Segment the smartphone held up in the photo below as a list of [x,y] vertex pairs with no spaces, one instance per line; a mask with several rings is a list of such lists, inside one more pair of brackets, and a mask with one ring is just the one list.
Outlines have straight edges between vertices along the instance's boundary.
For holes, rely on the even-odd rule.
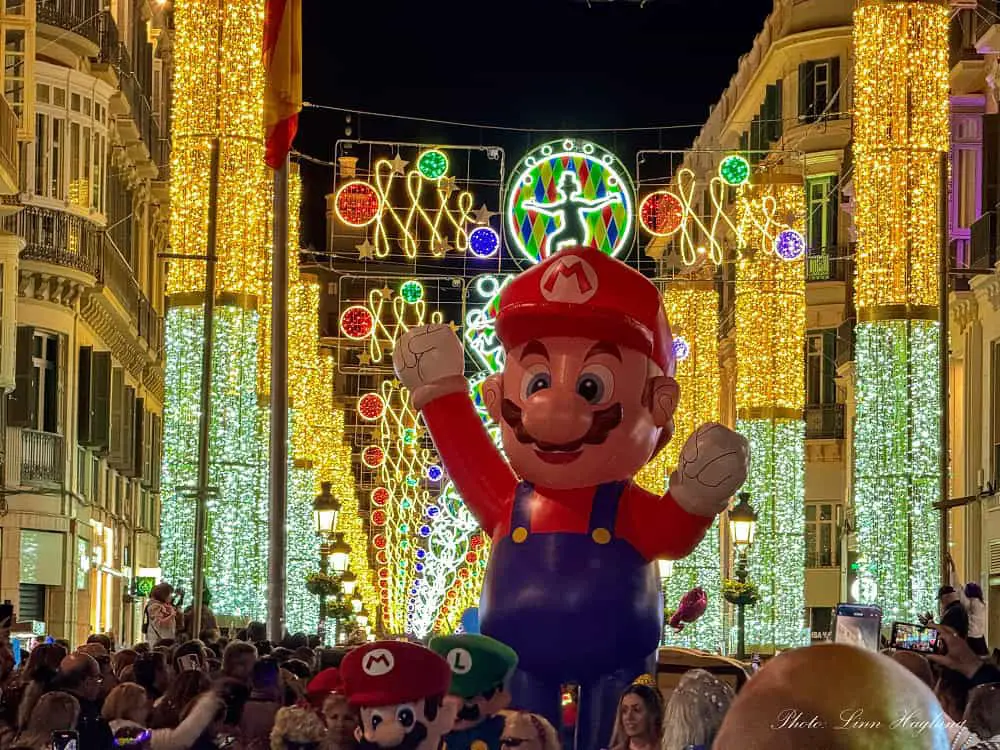
[[910,623],[893,622],[890,646],[894,649],[912,651],[924,654],[941,653],[944,645],[939,632],[937,628]]

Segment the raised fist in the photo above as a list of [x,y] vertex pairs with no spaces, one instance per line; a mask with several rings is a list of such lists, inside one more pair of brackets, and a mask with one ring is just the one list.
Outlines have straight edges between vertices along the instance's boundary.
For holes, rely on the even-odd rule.
[[420,409],[429,402],[440,396],[467,390],[467,384],[464,375],[464,350],[456,334],[447,325],[438,324],[411,328],[397,339],[393,353],[393,363],[396,374],[403,385],[411,391],[411,402],[416,409]]
[[679,505],[690,513],[709,518],[726,509],[733,495],[745,483],[749,461],[749,445],[744,437],[717,423],[708,423],[703,425],[689,438],[681,452],[678,467],[671,477],[669,490],[671,495]]

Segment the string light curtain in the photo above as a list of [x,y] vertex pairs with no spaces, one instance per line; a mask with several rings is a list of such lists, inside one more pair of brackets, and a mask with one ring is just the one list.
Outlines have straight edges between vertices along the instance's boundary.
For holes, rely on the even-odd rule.
[[940,575],[939,516],[932,504],[940,498],[940,416],[945,407],[941,400],[939,362],[940,335],[939,316],[941,157],[949,148],[949,67],[948,63],[949,5],[942,2],[889,2],[862,0],[854,14],[855,96],[854,173],[857,235],[855,300],[858,316],[856,335],[856,404],[854,497],[861,599],[882,606],[884,620],[913,620],[919,612],[933,610]]
[[259,305],[268,286],[268,212],[270,190],[265,169],[262,123],[263,71],[261,61],[264,0],[176,0],[173,7],[175,25],[171,173],[171,252],[177,256],[168,265],[167,280],[165,440],[161,558],[165,576],[174,583],[191,588],[201,370],[204,348],[202,321],[205,293],[213,148],[219,151],[216,239],[217,272],[209,468],[210,497],[205,540],[205,578],[218,614],[261,619],[265,609],[267,513],[267,446],[266,411],[258,406],[260,324]]
[[745,489],[758,515],[756,538],[748,556],[749,581],[757,585],[760,596],[758,603],[746,609],[746,645],[766,650],[808,645],[810,635],[805,625],[804,453],[805,437],[803,414],[805,395],[803,359],[806,312],[804,254],[784,258],[777,250],[771,226],[774,217],[792,230],[802,234],[806,203],[801,176],[765,173],[754,176],[754,183],[741,187],[741,199],[737,201],[737,220],[744,246],[736,263],[736,296],[737,430],[749,440],[751,461]]

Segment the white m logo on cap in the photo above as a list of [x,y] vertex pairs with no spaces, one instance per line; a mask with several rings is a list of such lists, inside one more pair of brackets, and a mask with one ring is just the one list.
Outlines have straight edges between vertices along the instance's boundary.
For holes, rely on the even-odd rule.
[[393,670],[394,666],[394,658],[391,652],[386,649],[375,649],[364,656],[362,668],[366,675],[375,677],[387,674]]
[[540,292],[547,301],[580,304],[585,303],[595,295],[598,289],[598,279],[596,271],[584,260],[576,256],[568,254],[564,256],[558,255],[543,275],[540,284]]

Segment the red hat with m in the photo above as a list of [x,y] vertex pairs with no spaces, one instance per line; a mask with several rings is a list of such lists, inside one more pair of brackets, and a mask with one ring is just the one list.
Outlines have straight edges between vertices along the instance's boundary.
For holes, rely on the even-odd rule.
[[496,321],[497,336],[508,351],[530,340],[546,337],[583,337],[615,344],[645,353],[666,375],[673,376],[675,369],[672,335],[659,290],[650,280],[623,262],[606,255],[593,247],[574,247],[561,250],[518,276],[502,291]]
[[447,694],[452,677],[451,670],[446,660],[428,648],[403,641],[376,641],[350,651],[341,663],[340,672],[343,690],[350,704],[359,707],[390,706]]

